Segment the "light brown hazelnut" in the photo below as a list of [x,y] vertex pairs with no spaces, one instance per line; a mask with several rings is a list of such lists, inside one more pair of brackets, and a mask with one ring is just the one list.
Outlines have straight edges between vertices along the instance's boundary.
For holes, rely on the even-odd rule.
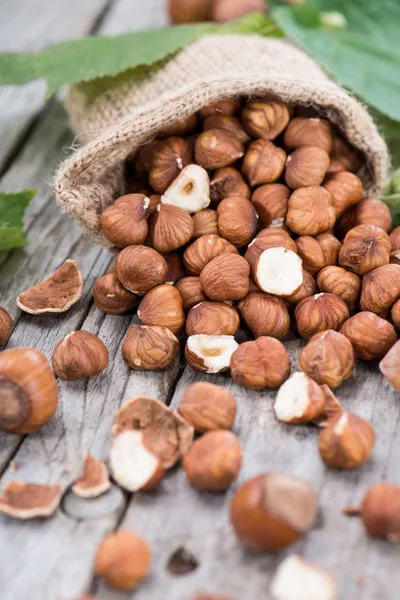
[[216,171],[212,177],[210,183],[210,191],[211,205],[215,207],[225,198],[232,195],[240,196],[249,200],[251,195],[250,188],[239,171],[232,167],[225,167]]
[[183,308],[185,312],[189,311],[192,307],[198,304],[207,300],[200,283],[200,277],[193,277],[189,276],[183,278],[178,281],[175,287],[179,292],[182,298],[183,304]]
[[252,270],[255,283],[262,291],[279,296],[284,296],[291,295],[297,292],[303,283],[303,277],[302,260],[297,254],[285,248],[280,247],[276,248],[269,248],[261,253],[256,261]]
[[268,229],[263,229],[249,245],[244,256],[251,268],[253,268],[258,258],[263,252],[269,248],[275,248],[279,247],[288,249],[297,254],[297,247],[295,242],[285,230],[280,228],[266,228]]
[[258,221],[257,214],[251,202],[248,200],[239,196],[229,196],[220,202],[217,209],[218,219],[218,231],[221,237],[225,238],[236,247],[241,248],[249,243],[254,237],[256,233]]
[[107,239],[119,248],[124,248],[131,245],[142,244],[145,240],[148,234],[148,226],[147,219],[150,202],[149,198],[142,194],[128,194],[118,199],[101,213],[99,220],[100,226]]
[[110,271],[98,279],[95,283],[93,289],[93,297],[96,305],[103,313],[118,315],[124,314],[134,309],[137,305],[138,301],[138,297],[123,287],[115,275],[114,271]]
[[304,146],[312,146],[321,148],[329,154],[332,149],[332,128],[330,124],[326,119],[314,118],[308,118],[296,117],[290,121],[284,135],[284,143],[286,147],[294,150]]
[[205,381],[200,381],[193,384],[187,388],[179,404],[178,411],[195,430],[196,433],[202,433],[213,430],[220,429],[230,430],[233,426],[236,414],[236,400],[232,393],[225,388]]
[[400,391],[400,343],[398,340],[391,348],[389,351],[379,363],[379,367],[381,372],[390,382],[396,391]]
[[265,12],[265,0],[241,0],[238,2],[233,2],[230,0],[214,0],[212,3],[212,7],[211,12],[212,20],[218,23],[225,23],[239,18],[248,13],[255,12]]
[[162,284],[166,281],[166,277],[168,270],[168,265],[164,258],[155,250],[151,248],[143,246],[130,246],[121,251],[117,258],[115,266],[115,272],[116,276],[123,286],[125,288],[135,294],[144,295],[152,288]]
[[71,332],[60,342],[55,346],[52,356],[52,364],[55,375],[61,379],[66,380],[74,380],[91,377],[100,373],[107,367],[109,360],[109,353],[104,343],[95,335],[86,331],[80,330]]
[[232,483],[237,479],[242,463],[242,452],[238,438],[231,431],[221,430],[216,430],[207,432],[194,442],[188,451],[183,460],[182,466],[191,485],[195,488],[203,491],[214,492],[222,492],[229,488]]
[[13,480],[9,480],[2,489],[0,496],[0,513],[10,516],[17,519],[25,520],[49,517],[56,511],[60,504],[62,496],[62,489],[60,485],[42,484],[29,483]]
[[380,227],[387,233],[392,229],[392,219],[390,211],[387,205],[379,199],[373,198],[367,198],[359,202],[345,211],[342,216],[339,223],[339,237],[343,238],[349,230],[358,225],[365,224],[374,225]]
[[222,114],[230,116],[234,115],[240,111],[241,107],[241,103],[239,99],[229,98],[231,99],[226,99],[217,101],[212,103],[207,106],[202,108],[199,112],[200,118],[205,119],[212,115],[217,114]]
[[299,358],[299,368],[320,385],[325,384],[334,389],[352,376],[354,370],[355,360],[354,350],[350,341],[342,334],[332,330],[326,330],[315,335],[311,338],[306,346],[300,351]]
[[192,156],[190,147],[188,143],[185,139],[177,137],[172,137],[159,142],[152,155],[152,165],[149,174],[149,181],[152,188],[159,194],[163,194],[172,183],[176,179],[183,168],[190,164]]
[[143,371],[164,370],[172,363],[179,353],[179,342],[175,335],[167,327],[149,326],[141,326],[133,324],[128,329],[122,345],[122,356],[126,364],[134,370]]
[[395,250],[391,252],[390,259],[390,263],[393,264],[400,264],[400,250]]
[[313,186],[319,186],[323,181],[330,162],[328,153],[323,149],[316,146],[303,146],[289,155],[286,162],[285,181],[290,188],[295,189]]
[[212,336],[200,334],[191,336],[187,339],[185,350],[185,358],[188,365],[196,371],[207,373],[217,373],[229,370],[231,357],[233,353],[239,346],[233,336]]
[[259,227],[265,227],[270,226],[272,222],[277,219],[285,218],[288,206],[288,201],[290,194],[290,190],[283,184],[271,183],[273,184],[266,184],[257,188],[253,193],[251,197],[251,201],[259,217]]
[[360,304],[361,311],[370,311],[382,316],[386,316],[387,312],[395,301],[400,297],[400,266],[395,264],[389,264],[376,268],[363,277]]
[[343,300],[337,296],[329,293],[321,293],[306,298],[296,305],[295,316],[298,333],[305,339],[309,339],[317,333],[330,329],[338,331],[346,320],[349,318],[349,309]]
[[192,214],[202,210],[208,207],[210,203],[209,177],[207,171],[200,166],[195,164],[190,164],[184,168],[178,176],[172,183],[161,197],[161,205],[171,205]]
[[195,161],[205,169],[214,170],[231,165],[244,156],[244,147],[242,143],[235,134],[219,129],[213,129],[204,132],[199,135],[195,144]]
[[327,176],[323,183],[324,188],[328,190],[332,198],[332,203],[338,216],[342,214],[347,208],[361,201],[363,193],[363,186],[362,182],[358,176],[348,171],[338,171]]
[[306,534],[312,527],[316,517],[317,509],[317,496],[308,483],[299,478],[281,473],[268,473],[252,478],[238,488],[233,497],[230,508],[230,519],[236,534],[241,542],[250,549],[276,553],[294,543]]
[[118,531],[107,535],[98,546],[95,558],[95,570],[96,574],[104,579],[108,585],[116,589],[123,590],[133,590],[148,574],[150,569],[151,557],[151,551],[149,546],[143,539],[133,532],[124,530],[118,530]]
[[246,104],[242,111],[242,122],[245,129],[252,137],[259,138],[266,140],[274,140],[286,127],[290,118],[290,112],[288,107],[284,104],[276,102],[271,102],[253,101]]
[[324,392],[325,396],[325,404],[323,413],[317,418],[314,421],[315,424],[322,428],[327,426],[332,420],[335,420],[345,412],[344,408],[333,393],[331,389],[328,385],[324,384],[321,387]]
[[170,252],[183,246],[191,240],[194,227],[192,218],[184,209],[168,204],[159,204],[150,219],[149,224],[149,240],[153,247],[160,252]]
[[302,300],[307,297],[315,295],[317,291],[317,287],[314,279],[312,275],[307,271],[303,268],[303,282],[301,286],[297,292],[293,294],[288,296],[284,296],[283,299],[291,305],[296,305]]
[[239,327],[240,323],[239,315],[235,309],[227,304],[222,302],[210,302],[206,301],[199,304],[190,309],[186,319],[186,333],[188,336],[200,334],[211,335],[235,335]]
[[391,317],[394,324],[397,329],[400,329],[400,299],[393,304],[391,311]]
[[291,366],[289,357],[282,343],[275,338],[263,336],[254,341],[246,342],[240,345],[232,355],[230,363],[232,379],[238,384],[253,390],[262,390],[268,388],[278,388],[289,377],[291,370]]
[[303,268],[312,275],[314,276],[326,266],[326,258],[322,247],[316,238],[306,235],[304,235],[297,238],[296,241],[297,251],[303,262]]
[[270,588],[271,598],[274,600],[291,600],[299,593],[309,600],[336,600],[338,597],[338,583],[333,573],[312,563],[309,563],[299,556],[293,554],[286,557],[279,566],[273,578]]
[[314,236],[327,231],[334,226],[336,219],[336,214],[332,204],[331,196],[324,188],[316,185],[312,185],[309,187],[300,188],[293,192],[288,201],[288,209],[285,222],[291,231],[299,235],[307,235]]
[[349,231],[344,239],[339,255],[339,264],[348,270],[360,275],[364,275],[378,267],[389,264],[390,260],[391,244],[389,236],[380,227],[363,224],[355,227]]
[[353,309],[357,306],[360,295],[361,287],[361,280],[359,276],[344,269],[344,268],[336,266],[327,266],[320,271],[317,277],[317,284],[319,291],[333,294],[341,298],[347,305],[349,309]]
[[[188,117],[183,118],[176,121],[171,125],[157,133],[159,138],[168,138],[174,136],[186,136],[192,134],[196,128],[197,124],[197,115],[193,114]],[[210,0],[194,0],[194,2],[201,3],[207,2]],[[182,3],[182,0],[171,0],[180,3]],[[187,4],[187,1],[184,3]]]
[[194,228],[193,232],[192,239],[196,239],[204,235],[218,235],[218,216],[216,211],[212,209],[206,209],[195,213],[192,217]]
[[324,391],[320,385],[303,372],[294,372],[280,388],[275,399],[274,410],[277,419],[283,422],[295,424],[312,422],[319,418],[324,412],[326,399]]
[[222,254],[215,258],[205,266],[200,275],[200,282],[206,296],[215,301],[238,300],[244,297],[248,293],[250,283],[249,278],[250,272],[250,268],[246,260],[241,256],[234,254]]
[[330,161],[329,166],[327,170],[326,175],[342,171],[346,171],[346,168],[344,164],[338,160],[334,158],[331,158]]
[[318,447],[320,455],[326,466],[339,469],[349,470],[357,468],[363,464],[369,457],[375,442],[375,434],[373,429],[369,422],[358,416],[345,412],[336,419],[331,421],[321,432],[318,439]]
[[238,118],[229,115],[219,114],[214,114],[205,119],[203,123],[203,130],[205,131],[213,129],[220,129],[228,132],[237,136],[240,142],[244,144],[250,141],[250,138],[244,130],[242,125]]
[[361,517],[366,530],[371,535],[376,537],[385,539],[391,542],[398,542],[400,539],[400,524],[399,520],[400,502],[400,487],[384,483],[379,483],[369,489],[363,500],[361,508]]
[[162,255],[167,263],[168,269],[166,277],[166,283],[171,285],[175,285],[179,280],[185,276],[185,271],[183,265],[182,256],[180,252],[176,251]]
[[200,275],[205,266],[218,256],[229,253],[238,255],[238,250],[228,241],[216,235],[204,235],[193,242],[185,251],[183,257],[184,264],[186,271],[192,275]]
[[166,327],[176,334],[183,327],[185,320],[185,315],[183,311],[183,304],[182,299],[177,289],[170,285],[160,285],[151,289],[142,300],[138,308],[137,315],[144,325]]
[[4,347],[10,335],[12,330],[13,324],[11,317],[6,309],[0,307],[0,347]]
[[391,242],[392,248],[392,250],[399,250],[400,248],[400,226],[398,226],[393,229],[389,236]]
[[346,170],[353,172],[357,171],[361,165],[361,161],[357,151],[352,148],[340,135],[336,134],[333,138],[332,152],[331,155],[333,159],[337,159],[345,166]]
[[357,314],[346,321],[341,328],[339,332],[347,337],[352,344],[357,358],[364,360],[381,360],[389,350],[397,342],[397,336],[394,327],[387,321],[381,318],[372,312],[363,311]]
[[285,336],[289,330],[290,326],[290,317],[284,301],[278,297],[258,291],[251,291],[248,295],[239,302],[238,307],[241,315],[254,336],[257,338],[261,336],[269,336],[279,339]]
[[46,358],[40,351],[34,348],[13,348],[0,352],[0,429],[20,434],[26,434],[35,431],[50,420],[56,411],[58,404],[58,392],[55,378]]
[[318,235],[316,238],[323,250],[325,257],[326,265],[338,265],[338,257],[341,246],[341,242],[333,235],[330,233],[326,232]]
[[280,178],[285,168],[286,154],[283,149],[276,146],[271,142],[267,140],[260,139],[251,143],[247,150],[243,161],[242,170],[251,187],[274,182]]

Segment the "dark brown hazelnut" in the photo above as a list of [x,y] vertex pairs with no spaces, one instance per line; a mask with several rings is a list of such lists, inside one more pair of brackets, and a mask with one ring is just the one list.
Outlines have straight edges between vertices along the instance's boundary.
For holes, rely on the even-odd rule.
[[183,246],[191,240],[194,227],[192,218],[185,210],[177,206],[170,204],[160,204],[150,218],[149,225],[149,240],[153,247],[160,252],[170,252]]

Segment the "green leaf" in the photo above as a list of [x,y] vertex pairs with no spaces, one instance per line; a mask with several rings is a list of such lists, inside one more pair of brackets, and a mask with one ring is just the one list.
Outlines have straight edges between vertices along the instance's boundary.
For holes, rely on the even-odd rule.
[[111,37],[93,37],[54,44],[36,53],[10,53],[0,54],[0,84],[21,85],[35,79],[46,79],[48,87],[48,96],[64,85],[106,77],[113,77],[129,69],[131,73],[140,77],[146,74],[148,68],[159,66],[165,59],[169,58],[200,36],[207,33],[259,33],[263,35],[280,35],[280,29],[262,13],[253,13],[233,23],[222,25],[207,23],[174,26],[159,30],[137,32]]
[[30,189],[19,192],[10,194],[0,192],[0,250],[4,250],[25,245],[28,243],[23,230],[22,218],[29,203],[36,194],[36,190]]
[[[324,69],[368,104],[394,120],[400,121],[400,37],[399,33],[400,13],[400,2],[396,0],[313,0],[295,8],[274,3],[271,15],[288,37],[316,59]],[[315,10],[321,12],[337,12],[343,16],[343,27],[335,29],[324,25],[324,16],[320,15],[319,23],[315,23]],[[298,17],[303,13],[305,21]],[[310,22],[310,14],[314,15]]]

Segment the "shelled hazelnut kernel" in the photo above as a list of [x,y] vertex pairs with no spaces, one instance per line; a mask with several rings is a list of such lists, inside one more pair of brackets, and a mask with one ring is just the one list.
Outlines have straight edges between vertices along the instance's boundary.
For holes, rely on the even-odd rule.
[[390,211],[387,205],[379,199],[373,198],[367,198],[348,208],[343,214],[340,219],[338,227],[339,237],[340,239],[344,238],[347,232],[354,227],[361,224],[374,225],[379,227],[387,233],[389,233],[392,228],[392,219]]
[[251,136],[261,138],[267,140],[274,140],[286,127],[289,122],[290,116],[289,108],[284,104],[276,102],[271,102],[253,101],[246,104],[242,111],[242,120],[244,128]]
[[353,173],[346,171],[338,171],[333,173],[328,174],[323,183],[324,188],[328,190],[332,198],[332,203],[337,215],[341,215],[348,207],[356,204],[361,201],[363,193],[363,184],[359,177]]
[[397,329],[400,329],[400,299],[393,304],[391,311],[391,316],[393,323]]
[[247,199],[250,199],[251,193],[249,185],[245,181],[242,174],[236,169],[232,167],[223,167],[225,168],[218,169],[211,178],[210,183],[210,198],[212,207],[217,207],[220,201],[229,196],[233,195],[240,196]]
[[240,345],[231,356],[230,367],[233,380],[237,383],[249,389],[258,390],[262,390],[268,388],[278,388],[289,377],[291,369],[290,360],[282,343],[275,338],[263,336],[254,341],[246,342]]
[[318,441],[318,446],[320,455],[326,466],[334,468],[349,470],[357,468],[367,460],[370,455],[375,442],[375,434],[371,425],[361,417],[344,412],[343,414],[336,419],[331,421],[320,433]]
[[323,181],[330,162],[329,154],[321,148],[316,146],[307,145],[301,147],[288,156],[286,163],[285,178],[285,182],[290,188],[295,190],[301,188],[312,186],[319,186]]
[[91,377],[100,373],[107,367],[109,360],[109,353],[104,343],[95,335],[87,331],[79,330],[70,333],[60,342],[56,346],[52,355],[52,364],[55,375],[61,379],[66,380],[74,380],[84,378]]
[[149,223],[149,240],[152,246],[159,252],[171,252],[187,244],[192,238],[194,227],[193,221],[190,215],[183,209],[176,206],[161,203],[157,207],[154,213],[151,215]]
[[216,211],[212,209],[205,209],[196,213],[192,216],[194,229],[192,239],[196,239],[204,235],[218,235],[218,215]]
[[213,129],[202,132],[198,137],[195,143],[195,162],[207,170],[214,170],[231,165],[244,156],[244,148],[243,144],[237,136],[225,130],[217,129]]
[[191,150],[189,144],[185,139],[177,137],[171,137],[159,142],[152,155],[152,165],[149,174],[149,182],[156,193],[163,194],[173,182],[184,168],[191,162]]
[[302,261],[302,265],[305,270],[314,276],[326,266],[326,258],[323,249],[317,239],[308,235],[301,235],[296,240],[297,251]]
[[391,242],[392,248],[392,250],[399,250],[400,248],[400,226],[398,226],[393,229],[389,236]]
[[251,202],[239,196],[228,196],[219,203],[217,210],[218,220],[218,232],[221,237],[226,239],[236,247],[241,248],[249,243],[254,237],[256,233],[258,221],[257,214]]
[[183,308],[185,312],[189,311],[192,307],[198,304],[207,300],[200,283],[200,277],[189,276],[181,279],[177,282],[175,286],[182,298],[183,304]]
[[129,246],[143,243],[148,235],[148,224],[147,219],[150,202],[149,198],[142,194],[129,194],[119,198],[110,206],[103,211],[99,217],[99,221],[102,231],[109,241],[117,247],[122,248]]
[[241,315],[254,337],[267,336],[279,339],[283,337],[288,333],[290,326],[290,317],[286,306],[284,300],[275,296],[258,291],[250,291],[243,299],[239,301],[238,308]]
[[400,391],[400,343],[398,340],[391,348],[381,361],[380,360],[379,367],[381,372],[390,382],[396,391]]
[[164,258],[154,249],[144,246],[129,246],[120,252],[115,263],[115,274],[122,286],[134,294],[140,295],[144,295],[154,287],[165,283],[168,269],[168,266]]
[[278,392],[275,401],[274,408],[275,414],[278,420],[288,423],[306,423],[314,421],[324,413],[326,398],[323,388],[306,374],[302,372],[296,372],[291,375],[287,381],[283,383]]
[[290,295],[296,293],[302,285],[303,277],[302,260],[296,253],[281,247],[269,248],[263,251],[255,262],[253,269],[253,274],[255,282],[262,291],[279,296]]
[[215,258],[223,254],[239,254],[237,248],[232,244],[223,238],[216,235],[204,235],[199,238],[189,245],[184,252],[183,256],[183,260],[186,271],[191,275],[200,275],[203,269]]
[[240,322],[239,316],[237,312],[234,308],[223,302],[213,302],[205,301],[191,308],[186,318],[186,333],[188,336],[200,334],[211,335],[235,335],[239,328]]
[[386,316],[387,312],[393,304],[400,296],[400,265],[392,264],[388,264],[379,267],[371,271],[363,277],[361,290],[360,307],[362,311],[370,311],[382,316]]
[[230,115],[218,114],[214,114],[206,118],[203,122],[203,132],[212,129],[220,129],[228,132],[237,136],[240,141],[244,144],[250,141],[250,137],[248,135],[244,130],[240,120],[236,117]]
[[250,268],[246,260],[241,256],[234,254],[223,254],[215,258],[205,266],[200,275],[200,283],[206,295],[212,300],[218,301],[233,300],[239,300],[245,296],[249,290],[250,281],[249,277],[250,273]]
[[384,483],[379,483],[369,489],[364,498],[361,507],[361,517],[365,528],[369,534],[376,537],[385,539],[391,542],[398,542],[400,539],[400,524],[398,516],[400,509],[400,487]]
[[327,293],[321,293],[306,298],[296,305],[295,316],[298,333],[305,339],[309,339],[317,333],[330,329],[338,331],[346,320],[349,318],[349,311],[347,306],[343,300],[337,296]]
[[356,357],[363,360],[381,360],[390,349],[397,342],[397,336],[393,325],[386,320],[371,312],[367,311],[363,311],[349,318],[342,326],[339,331],[349,339],[354,349]]
[[332,126],[326,119],[316,118],[310,118],[296,117],[291,120],[284,134],[284,142],[285,146],[293,150],[301,147],[310,145],[320,147],[328,153],[331,152],[333,143],[332,136]]
[[163,205],[167,205],[174,206],[191,214],[196,213],[208,207],[210,203],[209,177],[207,171],[197,164],[192,164],[185,167],[179,175],[171,184],[162,196],[160,200]]
[[299,358],[299,367],[303,371],[320,385],[325,384],[332,388],[336,388],[346,380],[350,378],[353,373],[355,361],[354,350],[349,340],[342,334],[332,330],[327,330],[316,334],[311,338],[306,346],[300,351]]
[[151,326],[141,326],[134,324],[129,327],[122,346],[122,356],[126,364],[132,369],[141,371],[164,370],[170,365],[179,353],[179,341],[171,331],[165,327]]
[[372,225],[359,225],[350,230],[345,237],[339,255],[339,264],[348,270],[360,275],[365,275],[374,269],[381,266],[389,264],[390,260],[391,246],[389,235],[379,227]]
[[93,296],[94,302],[99,309],[105,313],[117,315],[124,314],[134,309],[137,305],[140,298],[123,287],[117,278],[114,271],[110,271],[98,279],[95,283],[93,289]]
[[334,226],[336,219],[336,214],[329,192],[322,187],[317,185],[311,185],[308,187],[301,187],[293,192],[288,201],[288,209],[285,222],[289,229],[294,233],[301,235],[307,235],[314,236],[327,231]]
[[144,325],[153,326],[165,327],[171,330],[174,334],[178,333],[183,326],[185,321],[185,315],[183,309],[183,302],[178,290],[172,286],[165,284],[153,288],[148,292],[142,300],[137,311],[137,315]]
[[316,282],[319,290],[322,292],[334,294],[342,299],[347,305],[349,309],[353,309],[357,306],[361,290],[361,280],[359,276],[354,273],[347,271],[342,267],[330,265],[324,268],[318,274]]
[[244,255],[244,257],[248,262],[252,269],[258,258],[263,252],[269,248],[285,248],[297,254],[297,248],[296,243],[285,230],[278,228],[274,228],[270,228],[262,229],[250,243]]
[[13,324],[11,317],[6,309],[0,307],[0,347],[3,347],[6,343],[11,333]]
[[236,400],[232,393],[225,388],[205,381],[200,381],[193,384],[187,388],[182,398],[178,407],[178,411],[190,425],[194,427],[196,433],[202,433],[213,430],[220,429],[230,430],[233,426],[236,414]]
[[261,186],[255,189],[251,197],[251,201],[259,217],[259,227],[267,227],[277,219],[285,218],[288,206],[288,200],[290,195],[290,191],[288,187],[282,184],[276,183],[269,183]]
[[285,151],[267,140],[260,139],[251,143],[247,150],[243,160],[242,171],[251,187],[276,182],[281,176],[285,167],[286,155]]
[[200,118],[205,119],[210,116],[215,114],[234,115],[240,111],[241,107],[241,100],[233,98],[228,99],[220,100],[212,103],[200,109],[199,114]]
[[317,292],[317,288],[316,283],[312,275],[307,271],[303,268],[303,282],[301,286],[297,292],[288,296],[283,296],[283,299],[290,305],[296,305],[302,300],[307,297],[314,296]]
[[187,364],[196,371],[207,373],[217,373],[229,370],[230,366],[231,357],[233,353],[239,346],[233,336],[226,335],[220,336],[214,336],[199,334],[188,337],[185,348],[185,356]]

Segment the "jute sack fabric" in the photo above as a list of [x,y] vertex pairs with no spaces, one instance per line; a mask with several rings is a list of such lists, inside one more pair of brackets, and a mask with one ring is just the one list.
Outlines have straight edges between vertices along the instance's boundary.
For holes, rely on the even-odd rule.
[[268,98],[315,108],[339,127],[349,142],[365,154],[365,165],[359,174],[363,181],[367,195],[377,195],[385,182],[388,166],[388,151],[368,112],[358,101],[329,79],[313,61],[301,51],[283,41],[256,36],[224,35],[203,37],[181,52],[169,62],[138,82],[126,75],[93,94],[93,85],[84,83],[70,87],[67,102],[67,109],[78,140],[86,143],[61,164],[54,181],[57,200],[63,211],[75,218],[93,240],[108,248],[114,248],[103,235],[99,226],[99,214],[124,192],[123,164],[128,155],[179,119],[189,116],[210,103],[227,97]]

